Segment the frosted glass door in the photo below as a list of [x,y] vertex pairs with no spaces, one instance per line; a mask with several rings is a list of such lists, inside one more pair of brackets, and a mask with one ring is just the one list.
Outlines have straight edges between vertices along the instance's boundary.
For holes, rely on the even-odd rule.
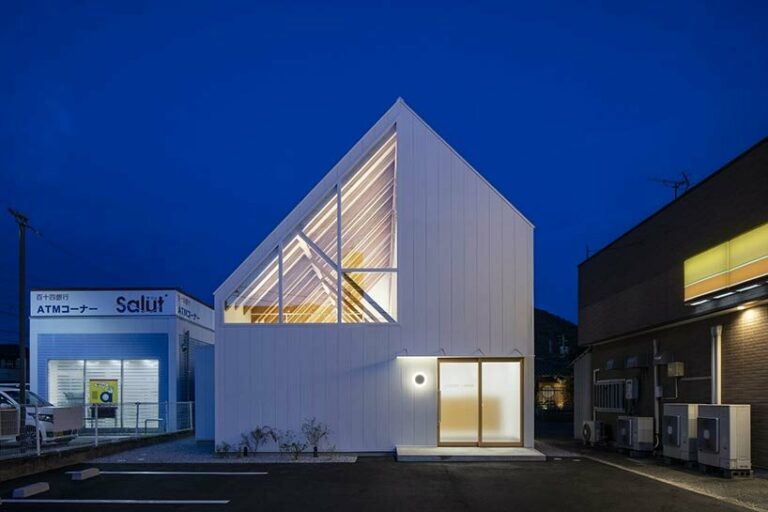
[[481,406],[482,424],[482,444],[490,443],[511,444],[521,442],[522,433],[521,426],[522,415],[521,400],[521,361],[481,361],[482,387],[482,402]]
[[479,440],[479,367],[477,361],[451,362],[439,361],[439,398],[440,402],[439,443],[476,444]]

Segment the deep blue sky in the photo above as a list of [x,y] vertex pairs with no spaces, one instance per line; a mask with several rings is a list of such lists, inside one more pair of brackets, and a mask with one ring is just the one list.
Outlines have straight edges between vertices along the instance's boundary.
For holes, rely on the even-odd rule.
[[[399,7],[394,4],[344,5],[243,2],[61,2],[9,1],[0,3],[0,206],[24,210],[48,239],[29,240],[31,286],[180,286],[209,301],[213,290],[400,95],[536,225],[536,305],[573,320],[576,316],[576,265],[584,258],[586,244],[596,250],[670,200],[671,191],[649,180],[689,170],[696,182],[768,134],[768,2],[664,2],[621,6],[571,2],[495,7],[472,2]],[[0,220],[0,340],[13,340],[16,268],[16,233],[12,219],[2,210]]]

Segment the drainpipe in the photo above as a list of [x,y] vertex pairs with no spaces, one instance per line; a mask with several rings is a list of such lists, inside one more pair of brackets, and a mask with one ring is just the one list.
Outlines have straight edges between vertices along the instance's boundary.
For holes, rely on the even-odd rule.
[[721,355],[722,333],[722,325],[717,325],[711,328],[711,404],[721,404]]
[[657,437],[661,431],[660,414],[660,409],[661,393],[657,393],[660,386],[658,364],[656,364],[656,359],[659,353],[658,344],[657,339],[653,339],[653,380],[654,414],[655,433]]
[[593,369],[592,374],[592,387],[591,392],[592,394],[590,402],[592,407],[592,422],[596,421],[596,415],[595,398],[594,400],[595,392],[595,388],[597,379],[597,375],[600,370],[599,369]]

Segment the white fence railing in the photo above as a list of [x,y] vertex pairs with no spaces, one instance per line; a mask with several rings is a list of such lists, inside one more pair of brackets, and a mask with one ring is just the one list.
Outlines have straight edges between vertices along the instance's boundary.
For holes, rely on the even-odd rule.
[[30,406],[26,407],[25,426],[21,430],[18,408],[0,408],[0,459],[21,456],[33,456],[52,451],[61,451],[73,447],[92,446],[121,441],[131,438],[158,435],[172,432],[191,431],[194,427],[194,402],[128,402],[113,404],[70,404],[64,407],[40,407]]

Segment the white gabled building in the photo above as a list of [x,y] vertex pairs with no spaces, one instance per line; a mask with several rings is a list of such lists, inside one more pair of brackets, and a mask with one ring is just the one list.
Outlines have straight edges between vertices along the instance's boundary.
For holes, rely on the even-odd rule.
[[397,101],[215,292],[217,342],[215,346],[216,443],[236,443],[257,424],[298,431],[305,418],[316,417],[332,429],[332,442],[340,451],[391,451],[398,445],[533,446],[534,374],[533,313],[533,225],[402,101]]

